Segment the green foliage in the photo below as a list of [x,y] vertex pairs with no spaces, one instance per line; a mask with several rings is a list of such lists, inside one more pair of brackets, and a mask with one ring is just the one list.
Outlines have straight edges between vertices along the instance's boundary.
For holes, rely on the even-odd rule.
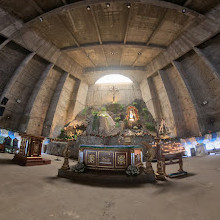
[[121,113],[123,110],[124,112],[124,107],[121,103],[120,108]]
[[134,101],[132,104],[134,104],[132,105],[136,107],[137,106],[137,102]]
[[98,112],[94,113],[93,123],[92,128],[92,130],[98,130],[100,122],[99,123],[99,119]]
[[85,172],[86,168],[85,164],[83,163],[78,162],[72,169],[74,172],[81,173]]
[[101,110],[102,111],[106,111],[107,110],[106,107],[102,107]]
[[99,112],[97,111],[93,111],[92,114],[93,116],[97,116]]
[[115,126],[117,127],[115,128],[118,128],[120,124],[118,123],[120,122],[116,122]]
[[107,110],[113,112],[113,113],[117,113],[120,112],[120,108],[122,108],[119,106],[122,106],[118,103],[112,103],[114,104],[110,104],[107,106]]
[[115,120],[117,122],[118,122],[122,119],[120,117],[116,117]]
[[63,140],[72,139],[72,137],[67,135],[64,129],[61,129],[60,136],[59,134],[58,138]]
[[145,120],[148,120],[149,116],[149,110],[148,112],[147,108],[142,108],[143,113]]
[[85,107],[82,112],[83,115],[86,115],[88,110],[88,107]]
[[134,165],[129,165],[126,171],[126,174],[130,176],[139,175],[140,173],[140,171],[138,167]]
[[128,120],[125,119],[124,122],[125,128],[128,128]]
[[146,122],[146,128],[150,131],[156,131],[155,126],[151,123],[150,122]]

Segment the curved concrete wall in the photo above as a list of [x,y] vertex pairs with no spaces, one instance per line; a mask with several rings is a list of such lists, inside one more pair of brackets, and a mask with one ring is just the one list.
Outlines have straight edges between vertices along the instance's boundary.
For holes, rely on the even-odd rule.
[[[94,84],[97,79],[113,70],[85,70],[66,54],[62,52],[51,43],[40,37],[29,28],[17,36],[11,42],[10,35],[22,26],[22,22],[0,9],[0,89],[1,101],[5,96],[9,99],[8,103],[0,106],[5,107],[4,115],[0,117],[0,127],[53,137],[57,136],[64,125],[75,117],[78,112],[82,110],[89,101],[96,103],[90,97],[94,97],[95,88]],[[141,97],[140,91],[149,110],[158,122],[164,117],[174,136],[186,137],[220,129],[220,66],[219,62],[220,52],[220,38],[219,34],[220,28],[220,6],[211,11],[195,26],[191,26],[186,30],[162,53],[158,56],[143,69],[121,69],[120,73],[129,77],[135,82],[135,87],[130,90],[132,95],[136,98]]]

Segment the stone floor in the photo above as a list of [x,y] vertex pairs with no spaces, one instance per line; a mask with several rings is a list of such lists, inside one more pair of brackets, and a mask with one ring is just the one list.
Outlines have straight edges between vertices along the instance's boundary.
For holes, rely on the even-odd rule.
[[[0,154],[0,220],[49,220],[58,219],[67,220],[71,219],[92,220],[155,220],[160,219],[164,220],[168,219],[179,220],[215,220],[220,219],[220,208],[219,204],[220,196],[220,155],[213,155],[200,158],[196,157],[184,159],[184,169],[189,172],[190,176],[180,179],[170,179],[166,182],[161,182],[157,184],[147,184],[135,186],[107,186],[100,184],[77,184],[70,180],[57,177],[57,170],[61,167],[62,161],[55,161],[55,156],[44,155],[44,157],[53,159],[51,165],[28,167],[22,167],[11,163],[12,155],[6,154]],[[177,165],[168,166],[168,173],[176,171]]]

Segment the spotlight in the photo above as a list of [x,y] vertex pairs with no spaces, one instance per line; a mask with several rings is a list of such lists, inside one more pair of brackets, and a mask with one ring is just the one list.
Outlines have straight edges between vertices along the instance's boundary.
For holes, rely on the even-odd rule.
[[43,20],[43,18],[41,17],[39,19],[41,23]]
[[131,8],[131,4],[129,2],[127,5],[128,10],[129,9]]
[[208,104],[208,101],[206,100],[205,99],[202,103],[203,106]]
[[184,7],[182,10],[182,13],[185,13],[186,11],[186,9]]
[[92,9],[91,8],[88,4],[87,9],[88,11]]
[[110,3],[106,3],[106,7],[109,8],[110,7]]

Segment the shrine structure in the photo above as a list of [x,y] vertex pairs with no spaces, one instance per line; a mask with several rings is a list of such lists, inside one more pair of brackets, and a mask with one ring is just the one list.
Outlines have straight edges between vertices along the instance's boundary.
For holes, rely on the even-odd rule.
[[45,159],[42,158],[41,155],[42,144],[44,139],[44,137],[40,136],[36,136],[23,133],[20,133],[21,139],[21,143],[19,153],[14,155],[13,162],[14,162],[20,165],[27,166],[41,165],[50,164],[51,162],[51,160]]

